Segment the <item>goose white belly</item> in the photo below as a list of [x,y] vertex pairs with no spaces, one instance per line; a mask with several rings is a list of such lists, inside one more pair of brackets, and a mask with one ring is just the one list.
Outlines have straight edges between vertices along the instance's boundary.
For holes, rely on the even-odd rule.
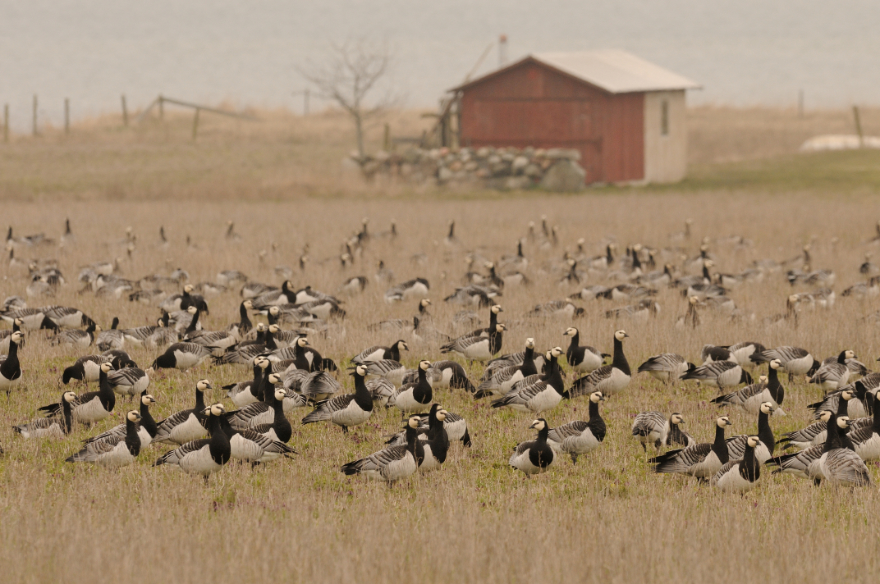
[[806,355],[806,356],[796,359],[791,360],[783,364],[783,369],[794,375],[804,375],[809,371],[813,364],[814,358],[810,355]]
[[869,439],[862,443],[854,445],[856,453],[865,461],[870,461],[880,459],[880,435],[874,433]]
[[444,422],[444,428],[447,432],[447,436],[450,442],[461,440],[464,436],[467,430],[466,420],[460,419],[450,423]]
[[140,444],[142,449],[148,447],[152,442],[152,437],[146,429],[142,425],[138,431],[138,436],[140,440]]
[[184,371],[200,363],[203,357],[192,353],[178,350],[174,352],[176,368]]
[[116,444],[116,446],[109,452],[101,456],[101,457],[95,461],[102,466],[109,468],[117,468],[128,465],[134,462],[135,458],[131,453],[123,440]]
[[689,472],[693,477],[708,479],[715,475],[723,465],[714,450],[710,452],[703,461],[690,467]]
[[595,389],[601,391],[604,396],[611,396],[625,389],[630,384],[631,376],[613,366],[610,374],[596,384]]
[[414,388],[410,388],[400,393],[395,397],[394,406],[406,413],[415,412],[423,412],[430,404],[423,404],[417,401],[413,396]]
[[430,444],[425,443],[423,444],[424,454],[424,459],[422,463],[419,467],[419,472],[424,472],[438,470],[440,469],[442,465],[432,453]]
[[492,358],[492,355],[489,350],[490,343],[488,337],[472,344],[460,351],[454,351],[471,360],[487,360]]
[[111,412],[107,411],[98,396],[96,396],[88,402],[76,408],[73,412],[73,416],[77,421],[90,424],[104,419],[110,416]]
[[[500,384],[500,391],[501,395],[508,393],[515,384],[523,379],[524,377],[521,371],[518,370],[507,380]],[[493,390],[493,393],[498,393],[498,390]]]
[[203,474],[207,475],[220,469],[221,465],[217,464],[212,458],[210,452],[210,446],[206,444],[198,450],[187,454],[183,458],[178,461],[178,466],[185,472],[192,474]]
[[251,463],[259,461],[262,459],[265,453],[262,447],[258,444],[245,438],[240,434],[236,434],[230,439],[231,457],[235,459]]
[[395,481],[409,476],[416,472],[417,468],[417,464],[415,459],[411,453],[407,451],[402,459],[392,461],[378,469],[373,468],[364,470],[363,473],[369,478],[375,480],[380,480]]
[[757,482],[750,482],[741,476],[739,471],[740,465],[735,463],[716,483],[716,487],[727,492],[741,493],[753,489],[757,484]]
[[[44,313],[36,313],[38,314],[27,315],[23,317],[20,317],[22,321],[21,329],[27,331],[33,331],[39,329],[43,321],[44,317]],[[9,320],[11,323],[11,319],[6,319]]]
[[404,290],[403,294],[404,298],[421,297],[425,297],[429,295],[429,289],[425,285],[420,282],[417,282],[405,290]]
[[545,389],[533,397],[527,402],[525,411],[530,411],[537,414],[551,409],[557,406],[562,400],[562,396],[553,387],[548,384]]
[[705,380],[705,384],[717,387],[721,389],[735,386],[739,384],[742,377],[742,371],[741,367],[735,367],[722,372],[714,379],[709,379]]
[[[520,454],[514,453],[509,460],[510,466],[514,467],[528,475],[546,472],[549,468],[550,464],[544,467],[539,467],[532,464],[529,454],[531,450],[527,450]],[[550,463],[552,464],[555,454],[553,454],[551,448],[551,458]]]
[[21,376],[15,379],[11,380],[7,379],[0,373],[0,391],[8,391],[20,384],[21,380]]
[[576,370],[590,372],[602,366],[604,359],[601,355],[597,355],[589,351],[585,351],[584,354],[583,361],[573,368]]
[[251,392],[249,387],[248,389],[239,392],[230,398],[233,403],[237,408],[241,408],[250,404],[258,401]]
[[170,431],[168,440],[178,444],[184,444],[188,442],[206,437],[208,434],[207,430],[202,425],[194,414],[190,413],[189,417],[183,422],[177,425]]
[[352,400],[344,409],[333,412],[331,419],[336,424],[342,426],[351,427],[359,425],[367,421],[372,416],[372,410],[366,411],[359,406],[355,400]]
[[673,380],[673,373],[668,371],[648,371],[649,375],[662,382],[667,383],[680,377],[680,375],[676,374]]
[[755,457],[761,465],[763,464],[772,457],[772,454],[764,443],[759,441],[758,445],[755,449]]
[[333,309],[333,305],[328,302],[326,303],[320,304],[312,307],[309,312],[315,315],[324,320],[328,320],[329,319]]
[[553,441],[547,441],[555,449],[568,453],[583,454],[593,450],[602,444],[596,438],[588,427],[583,432],[576,436],[570,436],[565,438],[561,443]]

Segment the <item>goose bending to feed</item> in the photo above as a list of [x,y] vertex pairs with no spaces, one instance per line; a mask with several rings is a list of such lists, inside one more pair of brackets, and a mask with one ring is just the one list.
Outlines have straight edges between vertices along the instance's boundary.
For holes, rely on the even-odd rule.
[[693,371],[696,367],[693,363],[687,362],[684,357],[674,353],[665,353],[651,357],[639,366],[638,372],[648,372],[651,376],[660,381],[669,384],[675,382],[688,372]]
[[[221,428],[221,417],[227,412],[222,404],[214,404],[207,409],[210,435],[210,439],[201,439],[190,441],[175,449],[170,451],[155,461],[154,466],[165,465],[170,465],[190,474],[199,474],[203,476],[206,484],[210,475],[223,467],[231,459],[231,445],[228,436]],[[200,417],[206,415],[199,410]]]
[[658,452],[662,446],[670,447],[676,444],[685,447],[692,446],[697,443],[688,433],[681,430],[679,426],[685,422],[680,413],[674,412],[668,419],[660,412],[642,412],[637,415],[632,427],[632,435],[637,437],[645,452],[647,451],[647,444],[653,444]]
[[199,344],[187,342],[180,342],[169,346],[167,350],[155,360],[151,366],[152,369],[156,370],[164,368],[175,368],[179,370],[184,371],[197,366],[212,355],[211,350]]
[[302,425],[323,421],[329,421],[341,427],[346,434],[349,428],[365,423],[373,413],[373,401],[372,396],[365,383],[366,367],[360,363],[351,374],[354,378],[355,384],[355,393],[336,397],[318,403],[315,410],[302,419]]
[[566,358],[569,366],[575,371],[590,373],[603,365],[604,359],[607,355],[590,346],[583,346],[579,345],[580,333],[576,327],[569,327],[563,334],[572,338],[566,352]]
[[440,379],[433,378],[433,386],[446,387],[457,389],[463,389],[470,393],[475,393],[476,389],[468,377],[464,369],[459,363],[448,360],[443,360],[432,363],[431,370],[435,373],[440,372]]
[[75,393],[70,391],[66,391],[62,395],[60,400],[61,408],[60,412],[50,417],[44,417],[38,418],[29,423],[20,425],[13,426],[13,430],[25,439],[36,438],[54,438],[60,440],[70,433],[73,421],[72,412],[72,405],[77,397]]
[[710,485],[726,492],[732,492],[743,493],[754,488],[760,476],[760,463],[756,460],[755,449],[760,442],[758,436],[748,436],[746,440],[746,447],[742,459],[726,462],[710,480]]
[[685,474],[696,477],[702,482],[711,479],[729,460],[729,452],[727,442],[725,438],[725,428],[732,425],[728,416],[722,416],[716,419],[716,429],[715,438],[712,443],[701,443],[665,453],[649,460],[648,462],[655,464],[654,470],[658,473],[674,473]]
[[709,402],[724,406],[738,406],[750,414],[757,415],[763,402],[770,402],[774,407],[774,415],[786,415],[780,407],[785,395],[784,388],[778,379],[778,371],[782,366],[778,358],[769,362],[767,382],[760,380],[756,383],[749,385],[738,391],[720,396],[713,399]]
[[100,351],[106,351],[112,349],[124,349],[125,338],[122,331],[118,329],[119,321],[119,317],[114,317],[110,329],[100,331],[96,338],[95,343]]
[[562,354],[562,350],[559,346],[546,353],[548,362],[544,375],[533,375],[525,378],[513,385],[509,392],[501,398],[492,402],[492,408],[509,407],[517,411],[540,413],[555,408],[567,395],[557,359]]
[[521,471],[528,477],[534,474],[546,472],[555,459],[555,452],[548,442],[550,429],[547,423],[542,417],[533,421],[529,427],[538,431],[537,438],[532,441],[523,442],[516,446],[513,454],[509,460],[509,466]]
[[384,298],[386,303],[394,303],[414,297],[425,297],[429,295],[430,287],[428,280],[421,278],[415,278],[415,279],[404,282],[394,286],[385,292]]
[[424,458],[424,449],[422,441],[418,439],[419,416],[409,416],[406,425],[406,444],[399,446],[391,446],[364,458],[346,464],[341,467],[341,471],[347,475],[362,474],[371,479],[378,480],[383,480],[390,484],[414,474],[421,464]]
[[197,382],[195,392],[195,404],[193,408],[180,411],[170,416],[158,423],[158,429],[153,441],[158,442],[170,442],[178,444],[182,444],[202,438],[206,435],[206,431],[201,421],[204,417],[203,411],[205,410],[204,397],[204,392],[213,388],[208,380],[204,379]]
[[571,398],[589,394],[595,391],[600,391],[604,397],[612,396],[623,390],[629,385],[631,378],[631,371],[623,349],[623,339],[630,337],[624,330],[619,330],[614,333],[614,347],[611,365],[602,366],[589,374],[576,380],[569,391]]
[[[141,404],[140,407],[137,434],[140,441],[141,448],[145,448],[151,444],[158,430],[158,424],[156,423],[149,410],[150,406],[157,403],[154,397],[148,394],[144,391],[140,397]],[[106,439],[113,438],[125,439],[127,431],[127,424],[123,423],[93,437],[87,439],[83,441],[86,444]]]
[[754,383],[751,375],[738,364],[731,361],[714,361],[698,367],[684,374],[681,378],[683,380],[696,380],[711,386],[717,387],[721,391],[734,387],[739,384],[749,384]]
[[400,350],[408,351],[409,348],[404,340],[398,340],[389,347],[375,346],[366,349],[351,359],[352,363],[361,364],[368,362],[379,361],[385,359],[400,361]]
[[141,450],[142,443],[138,433],[141,416],[137,411],[131,410],[126,415],[125,435],[121,438],[115,434],[88,442],[80,451],[66,459],[66,462],[91,462],[109,468],[117,468],[128,465],[135,461]]
[[440,352],[444,353],[454,352],[471,361],[485,361],[490,359],[502,349],[503,333],[506,329],[506,325],[498,323],[495,327],[494,331],[485,336],[479,335],[465,335],[454,340],[447,344],[442,346]]
[[767,363],[774,359],[779,359],[783,370],[789,373],[789,382],[793,381],[794,375],[809,375],[813,373],[819,368],[820,364],[807,350],[798,347],[788,346],[782,346],[755,353],[749,359],[755,363]]
[[578,456],[589,452],[599,447],[602,443],[606,434],[606,425],[599,412],[599,402],[605,400],[600,391],[595,391],[590,396],[589,417],[587,421],[578,420],[570,422],[552,429],[548,432],[548,441],[552,448],[558,451],[569,454],[573,463],[577,463]]
[[[111,363],[105,362],[100,365],[99,386],[99,391],[84,393],[78,396],[70,405],[74,421],[91,425],[110,416],[115,406],[116,396],[108,380],[108,373],[113,370]],[[57,403],[38,408],[48,416],[54,416],[60,414],[63,410],[63,404]]]

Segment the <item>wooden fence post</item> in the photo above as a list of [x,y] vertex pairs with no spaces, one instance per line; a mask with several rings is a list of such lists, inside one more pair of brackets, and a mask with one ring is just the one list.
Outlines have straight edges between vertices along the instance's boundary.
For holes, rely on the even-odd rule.
[[194,116],[192,134],[192,139],[195,140],[197,136],[197,133],[199,121],[199,115],[200,109],[196,107]]
[[69,98],[65,98],[64,103],[64,126],[65,134],[69,134],[70,126],[70,117]]
[[122,113],[123,119],[123,123],[126,128],[129,124],[127,108],[126,99],[124,93],[121,97]]
[[38,100],[37,95],[33,95],[33,109],[32,132],[33,136],[37,136],[38,132]]

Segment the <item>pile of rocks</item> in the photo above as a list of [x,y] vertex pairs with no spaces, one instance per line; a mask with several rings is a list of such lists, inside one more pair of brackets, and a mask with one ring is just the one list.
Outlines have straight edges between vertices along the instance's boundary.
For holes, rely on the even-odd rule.
[[346,160],[346,165],[352,169],[358,168],[369,178],[381,175],[395,176],[419,184],[432,182],[438,185],[476,185],[486,188],[504,190],[536,188],[558,192],[576,191],[585,188],[586,172],[578,163],[581,154],[578,150],[555,148],[550,149],[481,147],[455,149],[443,148],[429,149],[410,148],[392,153],[382,151],[363,160],[358,160],[356,155]]

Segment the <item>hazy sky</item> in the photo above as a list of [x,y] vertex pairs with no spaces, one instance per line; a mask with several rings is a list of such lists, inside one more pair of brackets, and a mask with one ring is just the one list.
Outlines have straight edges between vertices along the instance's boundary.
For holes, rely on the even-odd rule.
[[[689,95],[690,103],[791,104],[803,88],[808,106],[839,106],[880,101],[880,76],[878,72],[880,0],[737,0],[566,0],[531,2],[516,0],[337,0],[311,1],[155,0],[135,3],[116,0],[0,0],[0,102],[11,104],[17,126],[25,124],[34,92],[40,95],[42,116],[58,121],[64,96],[70,98],[75,116],[118,109],[122,92],[134,106],[143,106],[159,93],[213,104],[225,99],[245,105],[301,107],[291,93],[306,86],[295,70],[298,64],[320,61],[330,43],[357,37],[385,40],[396,50],[392,83],[406,95],[410,106],[434,106],[444,90],[460,82],[487,46],[502,32],[508,34],[511,60],[536,51],[624,48],[702,83],[706,89]],[[498,65],[498,54],[494,50],[481,69],[485,72]]]

